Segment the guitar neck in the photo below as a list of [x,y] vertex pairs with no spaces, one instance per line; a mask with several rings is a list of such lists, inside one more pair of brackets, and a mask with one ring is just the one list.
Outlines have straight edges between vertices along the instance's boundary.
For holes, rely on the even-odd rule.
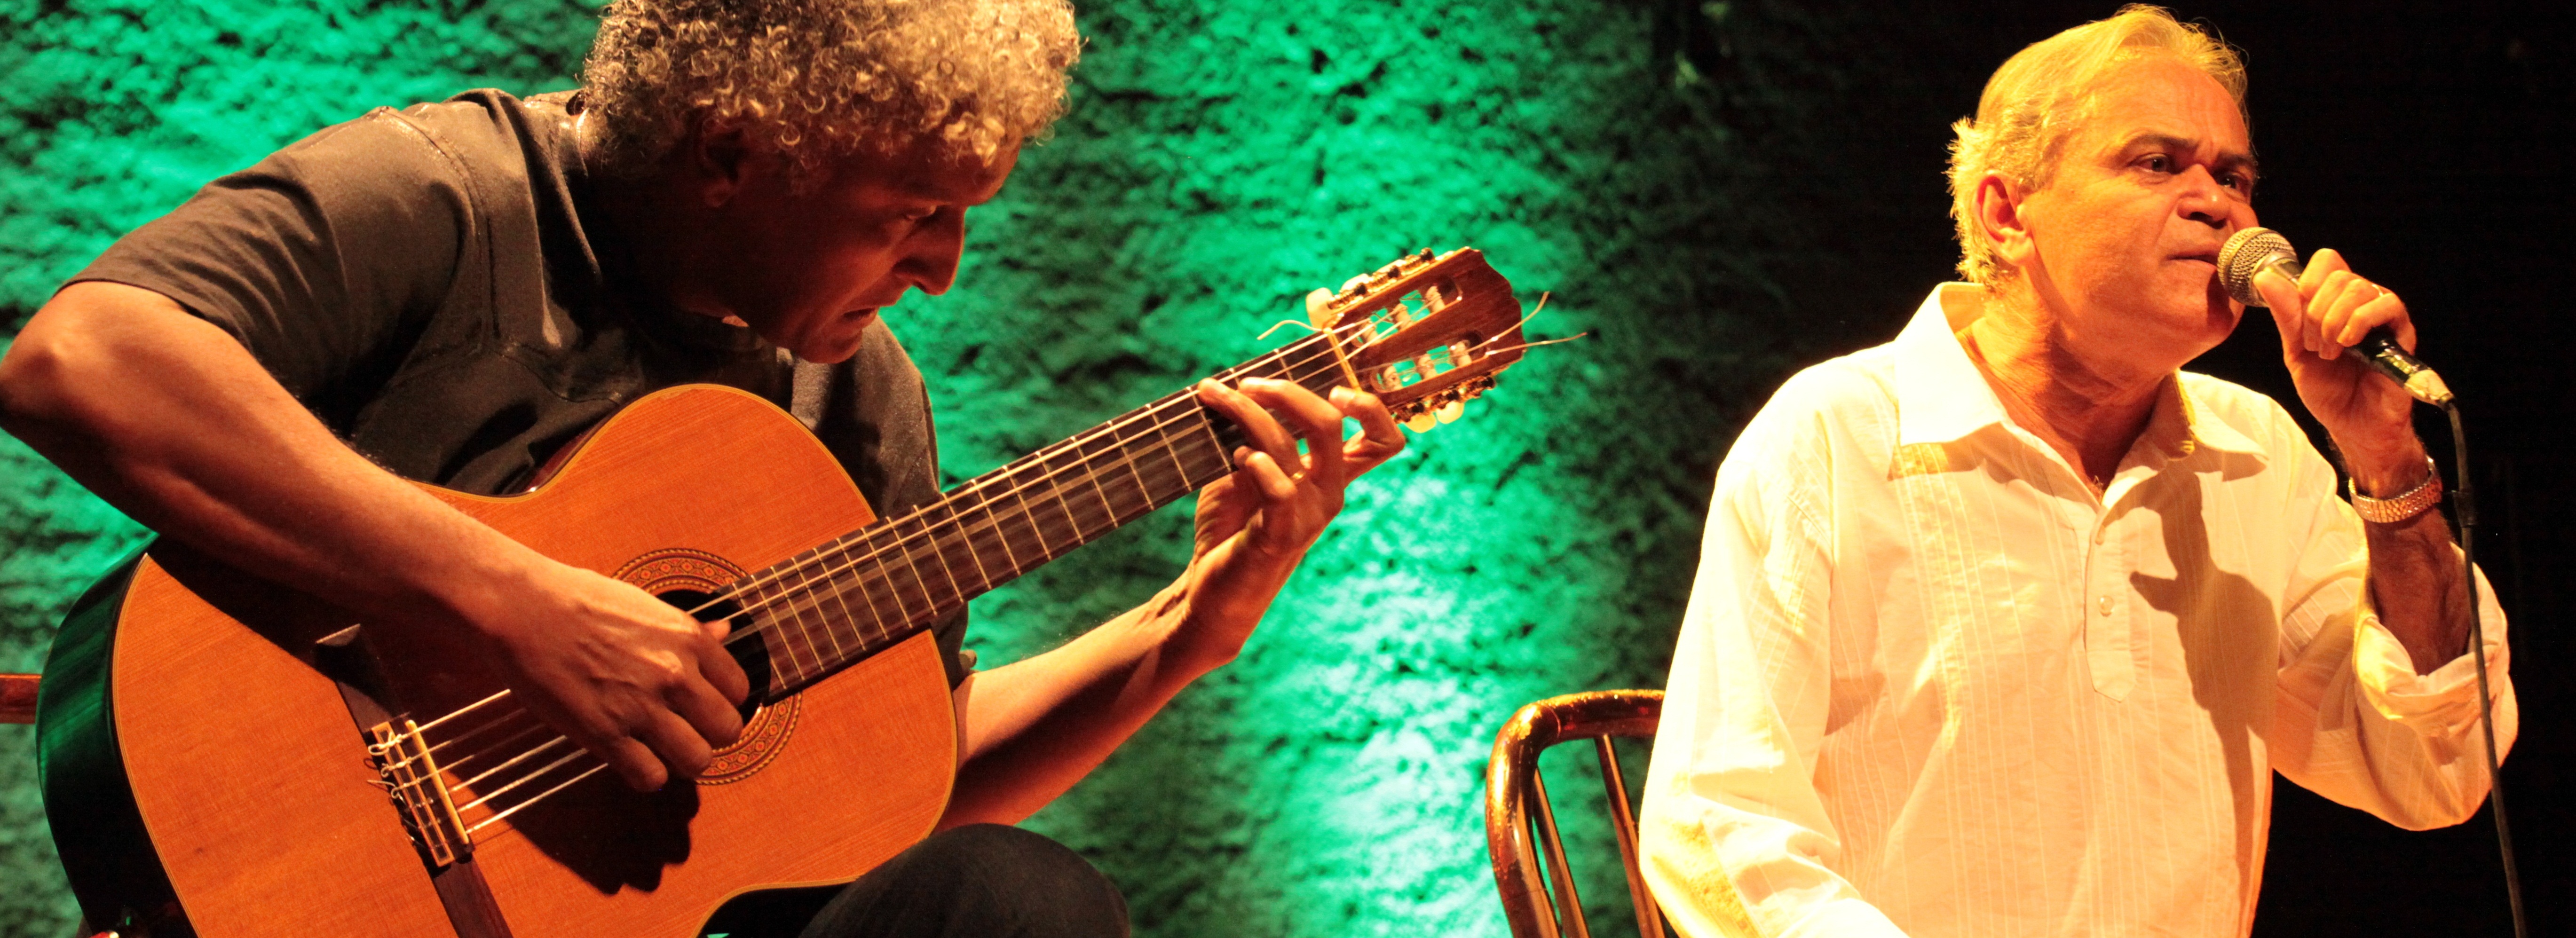
[[[993,588],[1230,474],[1233,451],[1243,442],[1239,429],[1199,403],[1193,390],[1183,389],[969,481],[913,512],[869,525],[736,581],[737,631],[756,628],[766,636],[772,697],[789,693],[915,634]],[[1347,382],[1329,338],[1320,333],[1214,375],[1228,385],[1249,377],[1289,379],[1321,395]],[[1346,341],[1361,324],[1339,330]]]

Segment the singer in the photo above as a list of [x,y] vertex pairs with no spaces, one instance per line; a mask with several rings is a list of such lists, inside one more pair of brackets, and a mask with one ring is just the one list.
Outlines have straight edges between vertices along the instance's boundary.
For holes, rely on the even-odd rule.
[[2410,425],[2408,394],[2341,351],[2383,324],[2414,345],[2405,303],[2326,250],[2297,279],[2259,277],[2301,405],[2329,431],[2352,483],[2349,492],[2282,406],[2241,386],[2179,369],[2226,338],[2247,311],[2218,282],[2217,253],[2233,232],[2258,225],[2241,61],[2217,38],[2152,7],[2135,6],[2028,46],[1992,75],[1974,118],[1959,122],[1950,179],[1965,282],[1938,286],[1894,341],[1798,373],[1747,426],[1722,465],[1647,783],[1642,825],[1648,884],[1685,936],[2243,935],[2250,932],[2265,851],[2273,773],[2410,830],[2455,824],[2473,815],[2487,788],[2467,619],[2472,597],[2484,605],[2498,742],[2510,743],[2517,722],[2500,614],[2484,587],[2466,584],[2438,502],[2442,487]]

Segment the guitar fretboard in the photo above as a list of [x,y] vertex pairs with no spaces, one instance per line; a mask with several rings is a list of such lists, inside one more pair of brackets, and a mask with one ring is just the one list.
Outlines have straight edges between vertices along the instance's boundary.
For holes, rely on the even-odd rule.
[[[772,697],[792,692],[912,635],[1003,583],[1222,478],[1233,470],[1231,452],[1243,442],[1237,428],[1198,402],[1194,391],[1186,388],[964,483],[929,505],[847,534],[737,581],[732,598],[740,609],[735,632],[765,635]],[[1320,394],[1347,382],[1326,335],[1318,334],[1213,376],[1228,385],[1251,376],[1294,381]],[[1345,342],[1367,326],[1362,321],[1341,328]]]

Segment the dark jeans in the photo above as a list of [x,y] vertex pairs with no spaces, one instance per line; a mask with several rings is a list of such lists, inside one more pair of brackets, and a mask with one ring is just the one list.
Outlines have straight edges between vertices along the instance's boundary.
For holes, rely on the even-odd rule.
[[1123,938],[1129,934],[1126,903],[1116,887],[1077,854],[1045,837],[1008,826],[986,824],[963,827],[936,834],[891,859],[848,886],[755,893],[730,902],[707,924],[707,934],[746,938]]

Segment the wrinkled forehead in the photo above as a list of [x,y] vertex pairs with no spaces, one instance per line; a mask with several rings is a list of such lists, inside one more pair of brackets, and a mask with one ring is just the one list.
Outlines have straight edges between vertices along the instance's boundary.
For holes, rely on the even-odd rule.
[[2143,52],[2114,59],[2069,89],[2062,119],[2067,121],[2057,156],[2090,155],[2151,141],[2169,145],[2184,143],[2208,147],[2213,158],[2250,166],[2255,159],[2243,107],[2223,84],[2178,57],[2156,52]]

